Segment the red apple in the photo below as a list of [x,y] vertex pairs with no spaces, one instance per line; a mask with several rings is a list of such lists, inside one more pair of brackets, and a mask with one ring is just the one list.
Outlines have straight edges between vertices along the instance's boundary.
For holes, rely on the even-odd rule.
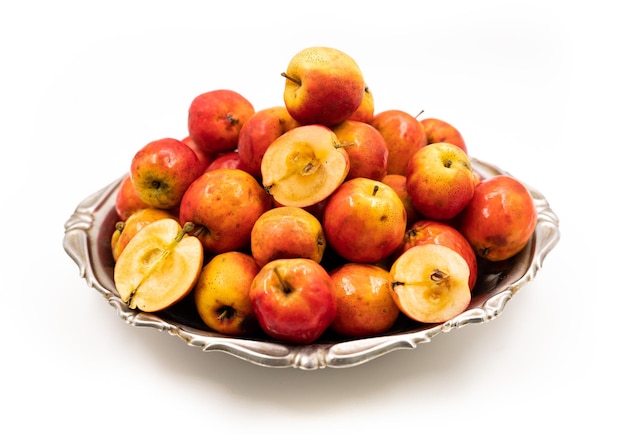
[[221,89],[203,93],[193,98],[188,111],[188,134],[202,151],[210,155],[231,151],[237,149],[238,135],[243,125],[255,112],[253,105],[247,99],[237,92],[226,89]]
[[139,198],[131,179],[130,173],[125,176],[120,185],[120,187],[116,195],[115,208],[117,214],[121,221],[126,221],[132,214],[141,209],[151,207],[140,198]]
[[242,169],[242,162],[239,153],[236,151],[230,151],[215,156],[212,162],[206,167],[205,172],[212,171],[221,168]]
[[459,130],[455,127],[447,122],[437,118],[427,118],[420,121],[424,127],[426,134],[428,143],[447,142],[455,145],[462,149],[467,154],[467,146]]
[[131,163],[130,173],[132,182],[138,197],[144,202],[152,207],[167,209],[171,209],[178,206],[183,195],[189,186],[202,172],[203,168],[195,152],[187,145],[179,140],[170,137],[150,142],[139,150],[134,156]]
[[327,271],[318,263],[310,259],[297,258],[293,259],[280,259],[272,261],[263,266],[252,282],[250,289],[250,295],[260,327],[272,338],[297,344],[308,344],[314,342],[324,333],[335,317],[337,308],[334,284]]
[[387,173],[388,149],[385,139],[379,131],[369,124],[359,121],[347,120],[332,128],[340,143],[345,144],[345,149],[348,154],[350,161],[350,168],[346,179],[361,177],[377,180],[381,180]]
[[194,141],[188,136],[182,139],[182,142],[189,146],[196,154],[200,162],[201,166],[205,169],[208,167],[212,160],[212,156],[200,149]]

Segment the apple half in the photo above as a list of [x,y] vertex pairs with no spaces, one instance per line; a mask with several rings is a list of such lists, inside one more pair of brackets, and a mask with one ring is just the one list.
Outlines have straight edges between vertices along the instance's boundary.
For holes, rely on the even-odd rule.
[[190,293],[198,279],[203,265],[204,256],[202,244],[198,238],[187,234],[190,229],[186,224],[185,229],[174,219],[167,218],[158,220],[145,226],[133,237],[119,257],[114,268],[114,282],[121,299],[128,304],[130,308],[148,312],[160,311],[171,306],[185,297]]
[[464,311],[468,306],[471,300],[471,292],[468,284],[468,280],[470,271],[466,260],[454,250],[446,246],[434,244],[426,244],[412,247],[399,256],[390,268],[390,275],[392,296],[401,311],[410,318],[416,321],[424,323],[435,323],[446,322]]
[[284,133],[271,143],[263,156],[261,164],[262,181],[264,189],[279,203],[286,206],[307,207],[326,199],[345,179],[349,171],[349,158],[347,153],[340,144],[338,138],[332,130],[322,125],[315,124],[297,127]]

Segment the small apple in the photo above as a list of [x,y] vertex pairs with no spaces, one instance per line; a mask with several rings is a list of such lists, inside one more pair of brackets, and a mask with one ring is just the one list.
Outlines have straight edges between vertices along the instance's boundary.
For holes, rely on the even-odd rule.
[[427,140],[426,133],[422,124],[416,117],[402,110],[391,109],[376,114],[371,123],[382,135],[385,139],[388,149],[387,173],[392,174],[400,174],[405,175],[407,163],[411,156],[419,149],[423,147],[427,144]]
[[261,162],[262,182],[265,189],[279,203],[286,206],[306,207],[317,203],[328,197],[345,179],[349,171],[350,164],[348,155],[335,134],[330,128],[318,124],[301,126],[289,130],[272,142],[264,154]]
[[470,272],[466,261],[461,255],[453,249],[443,245],[431,243],[412,247],[400,255],[393,263],[389,271],[391,284],[392,296],[400,310],[408,317],[418,322],[425,323],[438,323],[445,322],[460,314],[468,307],[471,300],[471,294],[468,282]]
[[412,200],[406,188],[406,176],[399,174],[387,174],[381,181],[389,186],[397,193],[404,205],[407,215],[407,227],[414,223],[419,218],[419,214],[413,205]]
[[364,122],[370,124],[373,120],[375,111],[374,98],[370,87],[366,84],[361,104],[353,114],[349,116],[349,120]]
[[156,312],[167,308],[177,303],[191,293],[201,272],[204,258],[203,247],[198,238],[187,235],[194,225],[187,224],[182,228],[175,219],[160,219],[147,225],[133,237],[120,255],[114,267],[114,283],[120,297],[130,308],[148,312]]
[[466,238],[472,246],[478,256],[491,261],[500,261],[508,259],[521,251],[529,241],[535,229],[537,221],[537,212],[532,196],[526,187],[518,180],[508,175],[497,175],[482,181],[476,186],[474,195],[459,217],[459,230]]
[[135,212],[141,209],[151,207],[140,198],[139,198],[131,179],[130,173],[123,178],[120,187],[116,195],[115,206],[114,206],[117,214],[121,221],[125,221]]
[[242,169],[242,163],[239,153],[236,151],[230,151],[215,156],[212,162],[206,167],[205,172],[212,171],[219,168]]
[[303,125],[320,124],[331,127],[345,120],[357,110],[363,98],[365,86],[363,75],[356,61],[347,54],[335,48],[315,46],[304,49],[294,55],[288,64],[286,71],[281,75],[285,77],[284,98],[284,105],[294,119]]
[[251,234],[251,252],[258,265],[262,266],[273,260],[283,258],[308,258],[320,263],[326,247],[326,241],[320,221],[312,214],[299,207],[284,206],[270,209],[261,215],[254,224]]
[[237,148],[238,136],[243,125],[255,112],[254,108],[250,101],[237,92],[227,89],[219,89],[197,95],[191,102],[188,112],[188,133],[191,138],[202,151],[209,155],[232,151]]
[[256,220],[271,207],[271,198],[266,193],[255,178],[246,172],[239,169],[221,168],[201,174],[189,187],[181,200],[179,218],[181,222],[192,222],[196,227],[194,233],[201,241],[205,249],[210,253],[217,254],[233,250],[239,250],[249,246],[252,228]]
[[396,250],[403,240],[406,227],[406,211],[400,198],[392,188],[382,182],[365,178],[354,178],[343,183],[329,198],[325,207],[322,222],[327,241],[332,248],[342,257],[351,262],[374,263],[386,258]]
[[388,271],[378,265],[359,263],[346,263],[331,271],[329,275],[335,284],[337,303],[337,310],[334,321],[330,325],[331,330],[343,336],[352,337],[365,337],[385,333],[393,326],[399,315],[399,309],[391,294],[391,285]]
[[263,156],[270,144],[285,132],[299,126],[284,106],[276,106],[260,110],[251,116],[241,129],[238,140],[238,150],[242,165],[241,169],[245,170],[258,179],[262,177],[261,170],[261,164]]
[[183,195],[189,186],[202,172],[203,168],[195,152],[187,145],[179,140],[171,138],[163,138],[149,143],[141,148],[133,157],[130,170],[131,180],[138,197],[149,206],[164,209],[171,209],[178,206]]
[[468,285],[471,291],[474,287],[478,276],[478,268],[476,255],[468,240],[454,227],[447,223],[439,221],[427,219],[419,219],[412,224],[407,230],[403,241],[396,253],[397,256],[414,246],[424,244],[433,243],[443,245],[451,248],[458,252],[464,258],[468,265],[470,272],[468,280]]
[[168,218],[177,220],[177,217],[169,211],[151,207],[147,207],[136,211],[132,214],[124,221],[117,222],[116,227],[111,239],[111,244],[113,259],[116,262],[121,253],[133,237],[145,226],[157,220]]
[[242,336],[257,330],[258,326],[252,302],[249,296],[249,291],[252,281],[260,269],[253,258],[248,254],[237,251],[229,251],[215,256],[204,266],[193,291],[193,295],[197,311],[204,323],[213,330],[223,334],[235,336]]
[[457,146],[467,153],[467,146],[459,130],[455,127],[447,122],[437,118],[427,118],[420,121],[424,127],[426,134],[428,143],[446,142]]
[[302,258],[280,259],[272,261],[263,266],[252,282],[250,289],[250,295],[260,327],[272,338],[296,344],[308,344],[314,342],[324,333],[335,317],[337,307],[334,284],[327,271],[318,263],[310,259]]
[[200,160],[200,164],[203,170],[207,168],[213,159],[213,156],[205,152],[198,147],[196,143],[192,140],[190,136],[185,136],[181,141],[190,147],[196,154],[199,160]]
[[406,171],[406,187],[416,210],[425,217],[437,220],[448,220],[453,218],[469,203],[474,193],[475,180],[469,157],[458,146],[441,142],[427,145],[413,154],[409,160]]
[[345,148],[350,160],[350,168],[346,180],[359,177],[363,177],[377,180],[381,180],[387,173],[388,150],[386,142],[381,133],[375,128],[369,124],[359,121],[347,120],[331,128],[341,143],[348,144]]

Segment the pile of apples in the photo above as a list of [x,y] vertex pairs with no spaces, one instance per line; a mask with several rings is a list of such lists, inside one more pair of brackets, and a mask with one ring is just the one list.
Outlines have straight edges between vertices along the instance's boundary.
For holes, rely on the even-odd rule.
[[519,181],[505,174],[483,179],[473,169],[463,137],[454,126],[435,118],[421,119],[398,109],[375,112],[373,96],[356,61],[347,54],[332,47],[308,47],[293,56],[284,72],[284,105],[255,110],[249,100],[233,90],[219,89],[197,95],[188,108],[188,137],[157,139],[138,149],[117,194],[115,208],[119,218],[111,239],[115,284],[120,297],[133,309],[156,313],[191,297],[201,319],[214,332],[241,337],[261,333],[276,340],[299,344],[313,343],[327,331],[343,337],[366,337],[388,332],[402,315],[421,323],[443,323],[464,311],[470,303],[479,271],[479,261],[498,262],[511,258],[527,245],[538,219],[531,195]]

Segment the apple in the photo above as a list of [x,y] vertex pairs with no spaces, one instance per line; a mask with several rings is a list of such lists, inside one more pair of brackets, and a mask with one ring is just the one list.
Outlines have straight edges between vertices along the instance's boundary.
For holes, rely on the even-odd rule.
[[447,223],[439,221],[427,219],[420,219],[416,221],[407,229],[403,242],[398,249],[395,255],[398,256],[412,247],[418,245],[432,243],[443,245],[451,248],[458,252],[464,258],[468,265],[470,272],[468,280],[468,285],[471,291],[474,287],[478,276],[478,268],[476,255],[468,240],[454,227]]
[[374,98],[370,87],[366,85],[364,89],[363,97],[361,103],[357,109],[353,114],[348,117],[349,120],[364,122],[370,124],[373,119],[375,111]]
[[447,122],[437,118],[427,118],[420,121],[424,127],[426,134],[428,143],[447,142],[455,145],[462,149],[466,153],[468,152],[466,144],[459,130],[455,127]]
[[385,139],[379,131],[369,124],[359,121],[347,120],[331,128],[341,143],[346,144],[345,148],[350,160],[350,168],[346,180],[359,177],[363,177],[377,180],[381,180],[387,173],[388,149]]
[[389,186],[397,193],[404,205],[407,215],[407,227],[414,223],[419,218],[419,214],[414,208],[411,197],[408,193],[406,186],[406,176],[399,174],[387,174],[381,181]]
[[206,167],[205,172],[211,171],[220,168],[243,169],[242,164],[239,153],[236,151],[230,151],[215,156],[212,162]]
[[422,123],[414,116],[404,111],[395,109],[391,109],[377,113],[370,124],[377,129],[385,139],[388,149],[387,173],[392,174],[400,174],[405,175],[407,163],[411,156],[419,149],[427,145],[427,137]]
[[350,165],[348,154],[339,142],[338,138],[330,128],[318,124],[300,126],[287,131],[270,144],[263,156],[261,164],[262,183],[266,191],[279,203],[286,206],[308,207],[325,199],[344,181],[349,171]]
[[194,302],[199,315],[203,322],[214,331],[231,336],[242,336],[254,332],[259,328],[249,292],[252,281],[260,269],[251,255],[237,251],[229,251],[214,256],[203,268],[193,291]]
[[357,62],[346,53],[331,47],[314,46],[303,49],[294,55],[289,62],[286,71],[280,75],[286,78],[283,95],[285,107],[294,119],[303,125],[320,124],[331,127],[345,120],[357,110],[363,98],[365,86],[363,75]]
[[334,319],[329,328],[340,335],[347,337],[365,337],[385,333],[393,326],[399,315],[400,311],[391,294],[391,287],[388,270],[376,265],[360,263],[346,263],[333,270],[329,274],[335,285],[337,304],[337,311]]
[[132,159],[130,171],[131,180],[138,197],[149,206],[164,209],[171,209],[178,206],[183,195],[189,186],[202,172],[203,168],[195,152],[187,145],[179,140],[171,138],[164,138],[150,142],[137,151]]
[[115,204],[114,206],[117,214],[121,221],[125,221],[135,212],[141,209],[151,207],[138,197],[129,172],[121,182],[120,187],[116,195]]
[[116,261],[121,253],[133,237],[145,226],[157,220],[168,218],[177,220],[176,216],[167,210],[150,207],[147,207],[136,211],[127,218],[126,221],[120,221],[116,223],[116,226],[111,238],[111,244],[113,260]]
[[327,271],[319,263],[307,258],[276,259],[263,266],[252,282],[250,289],[250,295],[259,324],[265,333],[275,339],[296,344],[309,344],[318,339],[327,329],[334,319],[337,308],[334,284]]
[[469,203],[474,193],[475,180],[470,160],[466,153],[458,147],[447,143],[441,142],[427,145],[412,155],[408,162],[406,173],[406,187],[415,208],[422,216],[437,220],[448,220],[453,218]]
[[312,214],[299,207],[284,206],[273,208],[265,212],[256,220],[251,233],[251,253],[258,265],[262,266],[273,260],[283,258],[308,258],[320,263],[326,247],[326,241],[320,221]]
[[238,150],[240,158],[242,162],[242,169],[259,179],[261,178],[261,162],[264,154],[271,143],[284,133],[300,125],[292,117],[284,106],[275,106],[260,110],[251,116],[241,129],[238,140]]
[[438,323],[445,322],[460,314],[468,307],[471,300],[471,293],[468,283],[470,271],[466,261],[458,252],[447,246],[430,243],[415,246],[402,253],[393,263],[389,272],[391,284],[392,296],[398,307],[406,316],[418,322],[425,323]]
[[472,246],[478,256],[491,261],[500,261],[509,259],[519,252],[526,246],[533,234],[537,221],[537,212],[532,196],[526,187],[518,180],[508,175],[504,174],[485,179],[476,186],[472,199],[459,216],[458,228]]
[[147,225],[132,238],[120,255],[114,267],[114,283],[120,297],[132,309],[138,309],[145,312],[154,312],[163,310],[177,303],[191,293],[200,275],[204,259],[203,247],[198,238],[188,235],[194,225],[186,224],[183,228],[175,219],[160,219]]
[[213,160],[213,156],[205,152],[198,147],[196,143],[192,140],[190,136],[185,136],[181,141],[190,147],[196,154],[200,162],[201,167],[205,170]]
[[366,178],[355,178],[346,181],[329,197],[324,210],[322,223],[328,244],[342,257],[351,262],[375,263],[387,257],[395,251],[402,242],[406,228],[406,211],[400,198],[392,188],[382,182]]
[[205,154],[212,155],[235,150],[237,148],[238,136],[243,124],[256,112],[250,101],[240,94],[232,90],[226,89],[219,89],[197,95],[192,101],[188,110],[188,135]]
[[256,220],[271,207],[271,199],[266,193],[255,178],[243,170],[228,168],[221,168],[201,174],[189,187],[181,200],[179,216],[180,222],[192,222],[196,227],[194,233],[208,252],[214,254],[243,249],[249,247],[252,228]]

